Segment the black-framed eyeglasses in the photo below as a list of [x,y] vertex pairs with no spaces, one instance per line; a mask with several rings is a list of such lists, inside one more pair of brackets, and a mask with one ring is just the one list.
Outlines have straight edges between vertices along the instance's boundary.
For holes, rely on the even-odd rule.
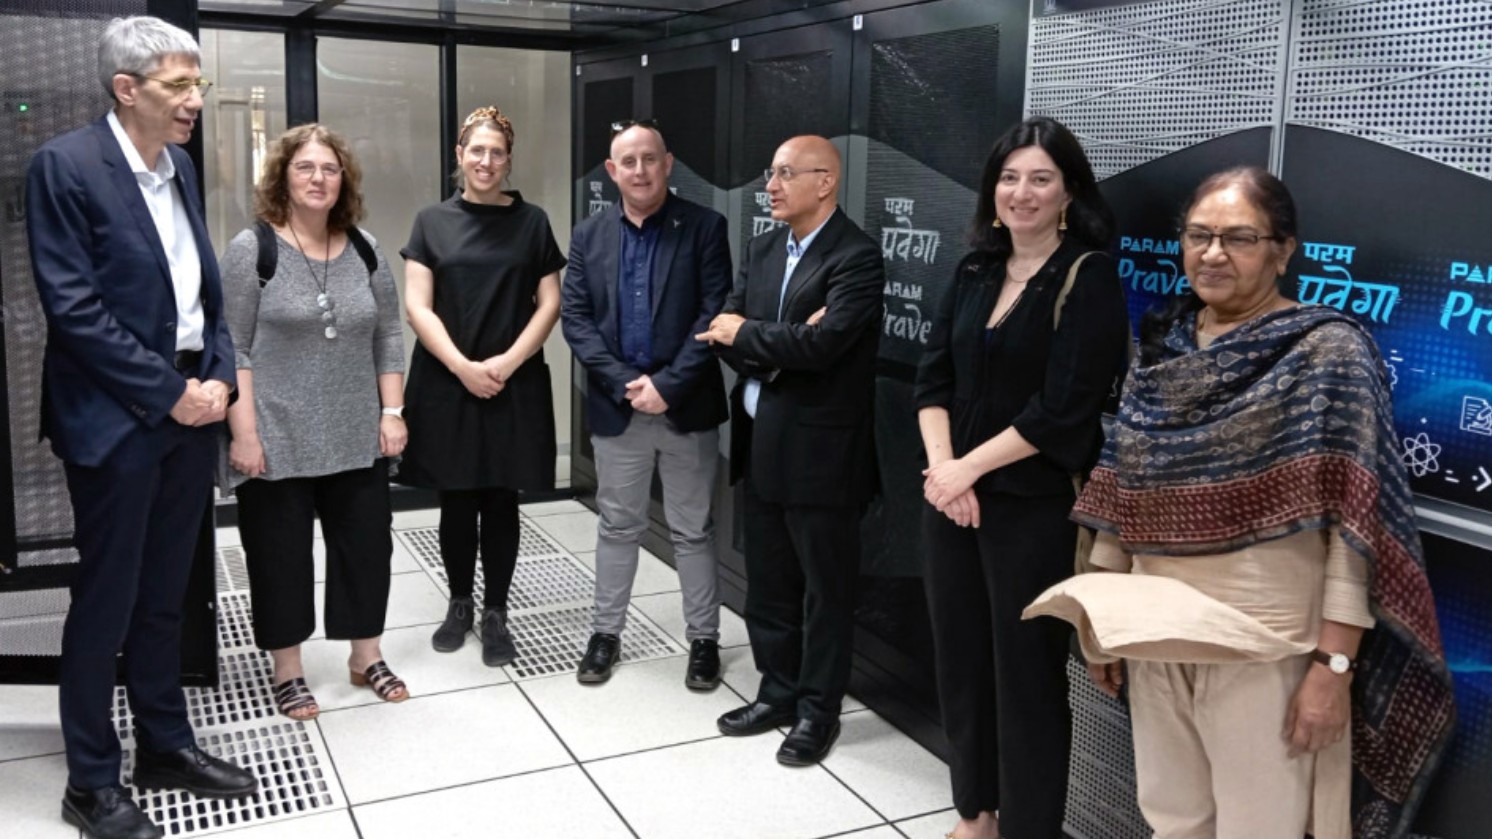
[[620,134],[633,127],[641,127],[657,131],[661,130],[658,120],[650,117],[651,118],[618,120],[611,123],[610,128],[611,132],[610,137],[613,139]]
[[797,169],[785,165],[763,170],[764,181],[770,182],[774,176],[781,182],[786,183],[791,181],[800,174],[809,173],[827,173],[831,170],[825,168]]
[[1198,251],[1208,249],[1214,239],[1219,240],[1224,251],[1232,253],[1240,253],[1249,251],[1257,247],[1262,240],[1281,241],[1285,238],[1277,235],[1264,235],[1251,230],[1233,230],[1221,232],[1214,232],[1200,227],[1187,227],[1179,231],[1179,238],[1184,249]]
[[167,80],[135,73],[128,73],[137,79],[157,82],[178,95],[185,95],[194,87],[204,98],[213,86],[213,82],[204,78],[173,80]]

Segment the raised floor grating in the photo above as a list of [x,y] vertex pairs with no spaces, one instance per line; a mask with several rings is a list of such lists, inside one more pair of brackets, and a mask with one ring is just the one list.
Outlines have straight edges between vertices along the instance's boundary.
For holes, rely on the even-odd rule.
[[255,649],[252,621],[252,608],[251,597],[248,591],[219,593],[217,600],[218,622],[217,620],[219,652],[241,649]]
[[[147,815],[170,836],[198,834],[296,817],[347,807],[347,801],[335,780],[324,742],[313,726],[287,721],[214,732],[197,731],[199,745],[208,753],[230,761],[253,772],[260,781],[260,792],[251,799],[233,801],[205,799],[177,790],[134,790],[134,798]],[[124,752],[124,774],[133,782],[133,744],[126,742]]]
[[[269,683],[272,676],[272,664],[269,655],[262,651],[241,649],[234,651],[219,649],[219,686],[215,688],[186,687],[184,691],[189,719],[194,729],[198,731],[276,717]],[[115,689],[114,714],[116,729],[121,737],[131,736],[133,721],[124,690],[122,686]]]
[[[518,658],[508,668],[515,679],[520,680],[573,672],[583,656],[591,631],[593,607],[587,606],[557,608],[514,615],[508,624],[518,650]],[[627,629],[621,636],[620,662],[670,657],[685,652],[633,607],[629,607]]]
[[249,591],[249,581],[244,550],[238,546],[230,546],[217,549],[216,576],[217,593],[244,591]]
[[[530,608],[547,603],[561,603],[576,600],[589,601],[592,589],[588,571],[568,554],[565,550],[527,521],[521,521],[518,560],[513,586],[510,596],[510,609]],[[432,577],[444,592],[449,596],[449,584],[439,544],[438,528],[416,528],[396,532],[397,537],[411,555]],[[526,567],[535,561],[547,563],[551,570],[565,566],[581,568],[580,574],[585,583],[583,592],[571,598],[551,590],[545,595],[545,574]],[[479,554],[473,588],[479,602],[484,591],[484,575]],[[525,582],[535,582],[541,590],[529,592],[539,599],[533,604],[513,603],[523,597],[526,591]],[[551,573],[548,582],[557,582]]]

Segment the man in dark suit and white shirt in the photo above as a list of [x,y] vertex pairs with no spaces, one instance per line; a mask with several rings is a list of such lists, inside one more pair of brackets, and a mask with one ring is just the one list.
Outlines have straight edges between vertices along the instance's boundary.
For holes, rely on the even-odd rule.
[[711,503],[719,452],[719,426],[728,417],[721,367],[707,346],[692,339],[722,307],[730,286],[731,260],[724,216],[671,194],[667,182],[674,161],[653,121],[616,123],[606,168],[621,193],[620,203],[586,219],[574,229],[562,294],[562,328],[576,358],[587,370],[587,412],[597,467],[598,534],[593,632],[576,677],[583,684],[606,682],[618,656],[642,535],[647,530],[653,472],[658,471],[679,576],[690,652],[684,683],[693,690],[713,690],[720,680],[717,560]]
[[729,736],[750,735],[793,724],[776,757],[785,765],[812,765],[823,759],[839,734],[839,712],[850,674],[855,588],[860,558],[859,521],[877,483],[872,420],[874,376],[884,277],[881,249],[836,207],[842,165],[837,149],[821,136],[794,137],[779,147],[766,174],[773,218],[787,225],[750,240],[737,282],[723,311],[702,335],[742,377],[732,395],[732,477],[745,479],[746,620],[755,662],[763,677],[755,701],[720,717],[718,727]]
[[26,193],[27,227],[33,270],[48,328],[43,377],[42,432],[64,463],[79,561],[63,635],[59,682],[60,711],[69,776],[62,809],[64,818],[91,837],[161,837],[120,784],[121,750],[111,717],[117,658],[122,651],[124,680],[136,729],[135,786],[180,788],[207,797],[243,797],[258,791],[253,774],[200,751],[189,723],[180,678],[180,622],[185,590],[201,522],[211,503],[211,478],[216,449],[214,424],[223,420],[235,379],[233,347],[222,316],[222,291],[190,159],[177,145],[188,141],[210,83],[200,78],[200,48],[189,34],[156,18],[136,17],[111,21],[99,45],[100,79],[117,104],[104,118],[44,143],[30,163]]

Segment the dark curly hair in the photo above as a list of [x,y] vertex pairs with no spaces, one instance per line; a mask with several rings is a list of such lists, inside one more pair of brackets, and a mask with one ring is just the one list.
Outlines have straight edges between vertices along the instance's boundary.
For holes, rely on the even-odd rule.
[[[1213,174],[1199,184],[1177,220],[1176,227],[1180,229],[1194,207],[1210,194],[1236,186],[1244,196],[1267,220],[1272,234],[1285,240],[1298,238],[1297,213],[1293,197],[1286,186],[1278,177],[1259,166],[1238,166]],[[1176,320],[1203,307],[1202,299],[1191,288],[1165,305],[1153,308],[1142,317],[1140,327],[1140,362],[1143,367],[1153,364],[1160,358],[1164,337]],[[1281,292],[1289,295],[1281,277]]]
[[297,152],[308,143],[314,141],[332,150],[343,169],[338,197],[328,216],[328,229],[333,232],[343,232],[353,227],[365,217],[361,186],[361,169],[347,142],[337,132],[318,122],[293,127],[271,142],[255,192],[254,211],[258,218],[276,226],[283,226],[289,222],[290,202],[288,185],[290,164]]
[[1113,213],[1099,191],[1091,166],[1079,142],[1069,129],[1050,117],[1033,117],[1014,126],[996,141],[983,169],[969,241],[975,249],[996,254],[1010,253],[1012,246],[1008,229],[992,227],[996,214],[994,195],[1006,159],[1018,149],[1034,146],[1046,152],[1056,164],[1062,175],[1064,187],[1072,199],[1067,211],[1067,235],[1074,236],[1091,249],[1105,249],[1109,244],[1115,229]]

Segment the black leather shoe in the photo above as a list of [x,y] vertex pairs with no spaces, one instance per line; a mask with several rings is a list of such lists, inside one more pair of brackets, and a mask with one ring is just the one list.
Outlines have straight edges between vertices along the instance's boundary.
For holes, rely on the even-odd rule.
[[718,642],[707,639],[695,639],[691,644],[685,683],[690,690],[707,691],[715,689],[720,683],[721,667]]
[[837,719],[830,723],[817,722],[806,719],[799,719],[780,747],[776,756],[779,763],[790,766],[812,766],[823,760],[830,751],[840,732],[840,724]]
[[789,724],[795,721],[796,715],[792,708],[781,708],[758,702],[754,702],[723,714],[717,721],[717,726],[721,733],[728,736],[749,736],[767,732],[779,726]]
[[593,633],[589,640],[586,652],[577,670],[577,680],[583,684],[598,684],[606,682],[610,677],[613,666],[619,655],[620,640],[618,635],[599,633]]
[[204,752],[195,743],[182,749],[164,753],[155,753],[139,747],[136,752],[133,784],[146,789],[161,788],[183,789],[200,797],[226,799],[248,797],[258,792],[258,780],[248,771]]
[[133,801],[125,789],[116,785],[89,791],[80,791],[68,784],[62,803],[62,818],[68,823],[78,828],[87,836],[97,839],[159,839],[164,836],[163,831],[148,818]]

